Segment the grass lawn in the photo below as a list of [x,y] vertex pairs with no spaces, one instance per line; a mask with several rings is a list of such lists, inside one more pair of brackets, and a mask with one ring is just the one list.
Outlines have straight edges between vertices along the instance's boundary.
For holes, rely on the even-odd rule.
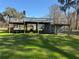
[[49,34],[39,34],[41,35],[35,34],[30,34],[32,33],[28,34],[12,34],[4,33],[0,33],[0,59],[79,59],[79,36],[75,35],[71,35],[70,37],[66,35],[60,35],[62,34],[57,35]]

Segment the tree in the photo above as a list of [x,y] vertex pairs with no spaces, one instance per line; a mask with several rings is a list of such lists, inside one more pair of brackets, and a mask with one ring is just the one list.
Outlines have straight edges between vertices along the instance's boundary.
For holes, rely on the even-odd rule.
[[[54,23],[57,24],[61,23],[65,22],[67,20],[63,20],[66,19],[66,16],[64,12],[60,10],[60,6],[58,5],[54,5],[50,7],[50,17],[53,18]],[[63,22],[62,22],[62,21],[63,21]]]
[[8,26],[7,25],[6,21],[1,13],[0,14],[0,25],[1,29],[3,26],[4,28]]
[[15,9],[10,7],[7,7],[3,13],[4,16],[8,16],[10,18],[15,18],[20,19],[26,16],[22,13],[24,12],[19,12]]
[[6,22],[5,21],[3,15],[0,13],[0,21]]
[[[76,29],[78,29],[78,25],[79,19],[78,21],[79,13],[79,0],[59,0],[57,1],[63,5],[62,7],[61,5],[61,10],[65,11],[66,13],[66,10],[70,8],[71,7],[73,7],[77,13],[76,16],[77,16],[76,21]],[[70,23],[71,23],[71,22],[70,21]]]
[[15,17],[16,14],[16,12],[17,14],[16,9],[9,7],[7,7],[3,13],[4,16]]
[[17,12],[15,16],[17,19],[21,19],[24,18],[24,14],[21,12]]
[[54,19],[52,20],[54,23],[58,23],[59,13],[59,6],[58,5],[54,5],[50,7],[50,14],[49,14],[51,19],[52,18]]
[[77,12],[74,12],[70,14],[71,23],[71,27],[74,31],[76,28],[76,22],[77,16]]

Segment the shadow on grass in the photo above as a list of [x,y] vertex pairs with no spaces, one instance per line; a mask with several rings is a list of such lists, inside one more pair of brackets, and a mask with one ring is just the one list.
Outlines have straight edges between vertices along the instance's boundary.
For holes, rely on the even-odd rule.
[[[74,50],[75,48],[77,52],[79,50],[77,50],[79,46],[79,40],[76,39],[72,37],[64,36],[49,35],[45,35],[31,34],[12,34],[10,35],[2,35],[0,39],[0,58],[3,59],[27,59],[25,58],[30,59],[61,59],[63,56],[64,58],[63,59],[79,59],[79,57],[77,57],[74,53],[66,51],[58,47],[62,46],[65,47],[65,46],[69,46],[73,48]],[[60,54],[58,55],[54,55],[54,52]]]

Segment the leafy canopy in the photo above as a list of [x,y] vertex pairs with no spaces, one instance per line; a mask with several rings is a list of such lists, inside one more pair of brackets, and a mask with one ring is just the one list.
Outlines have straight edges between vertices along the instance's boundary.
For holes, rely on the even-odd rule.
[[3,13],[4,16],[7,16],[16,18],[20,19],[24,17],[25,17],[25,16],[24,12],[19,12],[15,9],[10,7],[7,7]]

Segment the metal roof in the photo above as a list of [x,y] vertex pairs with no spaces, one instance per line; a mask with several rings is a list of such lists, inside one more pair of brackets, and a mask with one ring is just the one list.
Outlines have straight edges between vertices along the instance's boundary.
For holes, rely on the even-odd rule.
[[[57,20],[53,18],[39,18],[31,17],[27,17],[25,18],[20,19],[14,18],[10,18],[10,19],[9,23],[10,22],[22,23],[24,22],[29,23],[40,23],[40,24],[44,23],[48,23],[55,24],[53,23]],[[61,18],[61,21],[59,20],[58,24],[67,24],[69,23],[65,20],[63,19],[65,18]]]
[[31,17],[27,17],[25,18],[19,19],[19,20],[15,18],[10,18],[10,22],[53,22],[52,19],[53,18],[37,18]]

